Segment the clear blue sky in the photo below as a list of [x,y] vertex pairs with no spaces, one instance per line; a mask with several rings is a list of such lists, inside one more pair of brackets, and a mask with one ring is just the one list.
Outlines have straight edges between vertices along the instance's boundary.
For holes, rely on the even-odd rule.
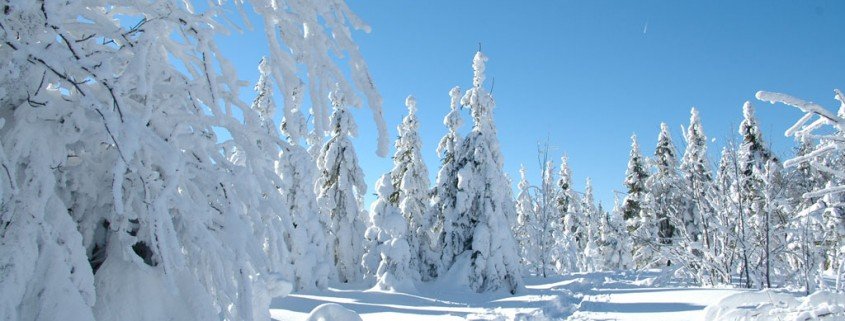
[[[489,58],[487,88],[495,77],[496,121],[507,173],[517,182],[519,164],[525,164],[534,182],[538,179],[537,143],[549,137],[556,163],[560,154],[568,153],[577,190],[583,190],[584,179],[591,176],[598,199],[610,208],[614,190],[621,190],[630,146],[630,134],[637,133],[644,154],[652,155],[661,121],[669,125],[680,154],[684,150],[680,127],[688,122],[690,106],[699,108],[706,134],[717,140],[708,146],[714,162],[725,140],[735,136],[743,102],[752,99],[765,137],[779,156],[790,156],[794,143],[782,134],[801,114],[795,110],[754,101],[756,90],[780,91],[836,108],[832,89],[845,87],[845,1],[468,1],[349,1],[350,7],[373,28],[371,34],[356,33],[357,41],[384,100],[385,115],[392,137],[406,110],[403,104],[408,93],[417,97],[424,157],[433,177],[440,164],[433,149],[446,130],[441,122],[449,107],[448,90],[457,84],[466,90],[471,84],[471,59],[479,44]],[[371,192],[375,180],[392,166],[390,158],[375,158],[375,135],[369,111],[363,109],[357,119],[362,132],[355,141]],[[237,42],[256,41],[255,46],[231,48],[243,78],[254,82],[257,59],[263,48],[260,35],[246,34]],[[472,122],[465,113],[465,132]]]

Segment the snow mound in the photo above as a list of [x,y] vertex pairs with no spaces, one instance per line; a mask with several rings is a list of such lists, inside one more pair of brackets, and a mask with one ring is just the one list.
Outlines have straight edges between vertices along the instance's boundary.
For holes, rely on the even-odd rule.
[[327,303],[318,306],[313,309],[305,321],[362,321],[361,317],[355,312],[335,303]]
[[794,321],[817,320],[845,320],[845,294],[825,291],[819,291],[805,297],[797,297],[791,294],[769,290],[764,290],[757,292],[748,292],[731,295],[710,306],[705,309],[705,320],[717,321],[722,320],[734,320],[738,321],[747,320],[789,320]]
[[210,320],[216,318],[213,312],[195,308],[203,305],[199,302],[209,302],[213,300],[207,294],[202,292],[189,276],[174,278],[180,284],[169,284],[161,275],[161,269],[125,260],[113,250],[116,255],[109,256],[96,275],[97,300],[94,310],[97,320],[151,321],[162,320]]

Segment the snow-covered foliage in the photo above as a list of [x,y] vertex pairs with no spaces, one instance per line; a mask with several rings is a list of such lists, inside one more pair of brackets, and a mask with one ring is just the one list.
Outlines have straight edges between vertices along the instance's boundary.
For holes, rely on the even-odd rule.
[[738,234],[740,239],[740,246],[744,254],[741,263],[742,274],[746,277],[746,285],[750,287],[766,284],[767,273],[764,264],[768,254],[766,250],[767,236],[765,232],[769,230],[770,224],[768,208],[766,179],[767,173],[766,166],[768,162],[775,159],[763,142],[762,135],[754,115],[754,110],[750,102],[746,102],[743,107],[743,119],[739,128],[739,133],[742,137],[742,142],[738,145],[737,158],[739,170],[736,178],[738,182],[738,201],[740,205],[740,221]]
[[716,211],[715,204],[717,196],[709,158],[707,152],[707,139],[697,109],[692,108],[690,112],[690,121],[685,134],[686,147],[680,165],[680,171],[683,179],[686,202],[685,207],[681,209],[681,214],[676,218],[677,234],[676,239],[683,249],[676,251],[674,256],[685,269],[685,273],[695,279],[707,284],[729,282],[723,270],[713,265],[719,255],[715,245],[718,236],[716,232],[720,227],[720,222],[716,217]]
[[[528,182],[524,166],[520,169],[521,179],[518,185],[519,191],[516,201],[517,224],[514,228],[519,247],[521,261],[526,275],[537,275],[546,277],[555,272],[560,273],[576,271],[576,258],[575,245],[570,234],[566,233],[563,216],[558,211],[561,204],[561,189],[555,173],[556,168],[553,162],[549,160],[549,144],[538,146],[538,160],[542,166],[540,174],[543,183],[536,185],[532,185]],[[564,164],[564,170],[568,176],[568,165]]]
[[371,211],[371,223],[366,232],[367,238],[375,242],[374,251],[368,252],[366,256],[375,256],[379,263],[375,272],[378,288],[385,290],[391,290],[408,291],[413,289],[413,282],[419,278],[418,272],[412,264],[412,251],[409,245],[408,224],[398,208],[390,199],[396,192],[392,183],[391,174],[385,174],[376,184],[378,199],[373,203]]
[[[799,171],[803,172],[802,185],[809,186],[815,190],[803,194],[805,204],[799,216],[800,237],[795,237],[797,245],[790,245],[804,249],[798,259],[803,273],[803,281],[808,291],[817,287],[825,288],[826,284],[817,275],[827,272],[835,276],[835,290],[840,291],[845,290],[845,247],[842,240],[845,239],[845,213],[842,206],[845,175],[841,168],[843,157],[845,130],[845,97],[840,90],[834,90],[834,97],[840,104],[838,112],[834,113],[819,105],[784,94],[760,91],[756,95],[757,99],[773,103],[782,103],[799,109],[806,114],[786,131],[786,135],[794,136],[804,144],[815,143],[815,147],[804,147],[807,151],[799,152],[796,157],[786,162],[786,166],[799,166]],[[810,176],[823,177],[821,173],[830,178],[827,182],[812,182]],[[807,172],[810,168],[819,171],[814,175]],[[825,132],[825,127],[832,130]]]
[[631,136],[632,143],[624,184],[627,189],[627,193],[622,205],[623,217],[629,223],[631,230],[636,230],[636,222],[642,214],[643,200],[646,188],[646,181],[649,175],[647,169],[645,161],[640,151],[636,134]]
[[537,254],[539,266],[538,274],[545,277],[548,276],[549,272],[557,269],[559,260],[572,258],[564,255],[564,249],[569,244],[564,244],[562,239],[558,239],[560,232],[564,229],[557,206],[557,189],[554,163],[548,159],[548,146],[547,144],[545,150],[541,151],[541,160],[543,160],[542,183],[539,189],[539,196],[535,198],[539,201],[537,205],[537,219],[534,225],[537,236]]
[[[0,318],[14,320],[54,319],[103,320],[159,320],[167,317],[185,320],[267,320],[270,297],[287,293],[291,280],[299,287],[321,286],[323,278],[319,262],[295,256],[321,247],[318,226],[290,212],[295,206],[284,194],[290,172],[275,162],[291,146],[281,139],[272,121],[275,108],[268,94],[272,83],[281,91],[286,124],[293,126],[303,84],[308,83],[315,115],[313,128],[325,128],[328,84],[340,83],[340,91],[353,98],[356,86],[366,96],[381,131],[380,154],[387,150],[379,98],[349,29],[366,28],[341,1],[287,2],[257,0],[231,3],[211,2],[196,7],[192,1],[134,1],[112,2],[95,0],[74,2],[16,1],[6,3],[0,21],[0,56],[5,57],[0,69],[0,116],[5,124],[0,139],[4,171],[1,222]],[[245,86],[213,39],[237,28],[229,15],[252,8],[262,21],[271,51],[262,66],[263,80],[258,83],[259,97],[252,106],[238,97]],[[350,73],[344,73],[335,57],[337,52],[347,53]],[[295,140],[305,126],[301,122],[287,133]],[[311,226],[295,232],[300,223]]]
[[574,252],[578,254],[574,259],[574,266],[577,271],[588,271],[589,261],[587,250],[590,239],[588,217],[589,213],[594,212],[594,205],[591,195],[590,198],[589,207],[586,205],[589,203],[584,201],[584,197],[573,192],[572,202],[569,207],[569,211],[564,215],[564,221],[565,239],[570,239],[574,248]]
[[431,232],[435,223],[428,214],[428,194],[429,186],[428,171],[423,161],[421,153],[421,143],[418,131],[418,126],[416,100],[410,95],[406,100],[408,114],[397,128],[398,138],[395,144],[396,150],[393,158],[394,166],[391,172],[391,183],[393,187],[393,194],[389,195],[389,200],[397,206],[407,221],[408,227],[407,241],[410,247],[410,266],[418,271],[423,280],[429,280],[437,276],[439,263],[439,249],[433,246],[432,240],[435,235]]
[[451,230],[446,236],[447,248],[452,250],[449,261],[454,261],[460,257],[469,265],[464,280],[469,287],[479,292],[503,289],[513,293],[523,286],[519,269],[517,247],[511,229],[511,223],[515,218],[515,208],[509,181],[503,171],[503,158],[499,149],[493,117],[493,109],[495,105],[492,95],[483,87],[486,57],[479,50],[473,60],[473,87],[467,91],[461,99],[461,104],[470,109],[473,120],[473,129],[463,141],[456,158],[457,180],[457,194]]
[[[823,263],[826,258],[826,248],[824,238],[825,230],[822,207],[816,204],[822,197],[802,197],[807,193],[824,188],[824,184],[830,180],[829,176],[813,167],[807,161],[793,166],[786,176],[789,181],[785,188],[789,202],[786,206],[797,214],[788,219],[788,233],[785,242],[791,250],[786,253],[786,260],[789,268],[795,272],[794,278],[806,288],[807,293],[815,292],[818,285],[825,285],[821,276],[824,272]],[[807,136],[796,137],[797,143],[795,157],[802,157],[808,155],[815,147]]]
[[[422,281],[450,282],[477,292],[498,291],[517,292],[523,286],[520,263],[530,275],[637,268],[665,267],[677,277],[707,285],[738,282],[747,287],[788,287],[807,291],[845,289],[845,97],[837,89],[838,113],[784,94],[757,92],[757,99],[795,106],[807,114],[786,132],[800,145],[795,157],[782,165],[764,142],[751,103],[744,103],[739,144],[726,146],[714,176],[707,154],[707,140],[697,109],[692,109],[682,161],[663,123],[653,159],[645,160],[634,135],[625,179],[626,197],[609,213],[596,203],[589,178],[582,197],[573,190],[571,170],[564,155],[558,172],[542,151],[539,185],[531,186],[523,168],[517,199],[513,198],[493,119],[495,100],[484,87],[486,57],[479,50],[473,60],[473,86],[463,94],[457,86],[450,91],[451,110],[443,121],[449,130],[436,148],[442,162],[432,191],[423,159],[415,99],[406,98],[408,113],[398,128],[393,169],[379,179],[371,216],[360,204],[367,187],[351,139],[358,130],[348,108],[369,105],[379,134],[377,154],[384,156],[388,148],[379,95],[352,37],[352,29],[368,29],[341,0],[299,1],[254,0],[229,2],[84,0],[67,2],[39,0],[7,2],[0,22],[0,146],[0,320],[267,320],[270,300],[293,291],[325,288],[330,281],[355,282],[373,276],[380,289],[410,291]],[[260,64],[253,103],[241,100],[243,83],[214,40],[252,24],[250,18],[258,18],[270,51]],[[811,311],[808,306],[839,296],[824,292],[801,303],[784,304],[765,311],[771,314],[840,316],[844,308],[835,304]],[[316,310],[310,318],[358,318],[334,306]],[[465,139],[459,137],[461,105],[470,111],[474,126]],[[305,99],[310,100],[310,121],[304,116]]]
[[707,140],[697,109],[691,108],[690,122],[684,137],[687,144],[680,165],[680,170],[684,180],[688,194],[688,206],[682,210],[682,215],[678,216],[680,220],[678,227],[685,241],[695,245],[702,244],[706,247],[709,243],[709,236],[705,233],[708,229],[712,208],[710,202],[712,195],[712,185],[713,179],[707,154]]
[[[715,215],[711,217],[712,242],[711,246],[712,256],[704,259],[711,263],[712,282],[727,284],[731,283],[743,252],[739,246],[740,236],[738,227],[739,221],[739,204],[737,195],[739,168],[736,150],[732,143],[722,149],[714,184],[716,195],[713,199]],[[707,282],[706,278],[701,282]]]
[[[281,150],[275,163],[275,172],[281,179],[279,189],[286,198],[287,211],[267,220],[270,232],[276,232],[265,237],[264,248],[269,255],[271,267],[293,282],[297,289],[323,288],[327,286],[329,271],[325,236],[326,226],[316,205],[316,196],[313,191],[315,166],[314,159],[293,139],[291,134],[282,126],[282,133],[288,135],[288,143],[280,142]],[[255,88],[257,94],[251,107],[259,117],[245,117],[246,124],[260,129],[270,137],[278,136],[273,118],[275,105],[271,83],[271,71],[268,67],[266,58],[259,63],[260,76]],[[256,144],[266,158],[268,164],[273,162],[271,156],[274,149],[269,147],[272,141],[263,137],[258,137]]]
[[556,205],[559,215],[561,215],[561,223],[565,219],[565,215],[569,212],[576,211],[577,209],[574,192],[572,188],[572,173],[568,163],[568,156],[565,155],[561,157],[561,163],[558,175],[557,186],[559,189],[557,194],[556,192]]
[[458,218],[456,210],[458,189],[457,162],[457,157],[460,146],[461,138],[457,130],[463,124],[460,112],[460,87],[454,87],[449,92],[451,99],[451,110],[444,118],[443,124],[448,128],[448,132],[440,141],[437,148],[437,153],[441,160],[441,165],[437,174],[436,183],[431,192],[429,211],[428,217],[434,221],[431,232],[433,236],[431,247],[440,251],[440,257],[437,268],[438,275],[445,271],[453,262],[455,252],[451,238],[454,232],[453,227]]
[[653,160],[654,173],[647,182],[651,198],[651,202],[658,228],[657,235],[659,244],[670,244],[675,234],[676,227],[673,223],[674,219],[680,216],[680,212],[683,207],[683,191],[680,182],[677,169],[677,153],[673,143],[666,123],[661,123],[661,128]]
[[368,220],[361,206],[362,196],[367,188],[350,136],[355,136],[357,132],[356,124],[346,108],[347,102],[341,91],[333,91],[330,97],[334,110],[331,119],[332,135],[323,148],[316,162],[321,173],[316,183],[318,202],[329,221],[329,231],[328,240],[330,252],[333,259],[338,280],[342,282],[356,281],[363,278],[362,258],[364,253],[364,235]]
[[557,217],[552,225],[554,241],[551,261],[558,273],[577,272],[577,255],[581,253],[574,233],[570,228],[569,221],[571,213],[577,212],[578,208],[571,182],[571,170],[568,163],[568,157],[565,155],[561,157],[561,163],[556,184],[553,189],[555,213]]
[[[676,228],[674,223],[684,207],[685,198],[682,182],[678,173],[677,162],[677,153],[669,132],[668,125],[661,123],[661,129],[652,162],[653,174],[646,180],[647,192],[646,200],[650,213],[642,217],[638,238],[640,243],[645,244],[649,249],[643,251],[652,252],[648,255],[638,255],[638,261],[643,263],[643,266],[664,266],[672,263],[666,252],[671,249]],[[656,256],[652,257],[651,263],[643,260],[643,257]]]
[[624,184],[627,190],[621,209],[624,221],[625,220],[627,229],[632,237],[632,244],[631,248],[632,254],[636,259],[636,266],[641,267],[645,267],[651,264],[653,260],[653,252],[650,244],[652,240],[653,233],[648,227],[641,229],[644,226],[650,226],[650,210],[646,207],[647,201],[646,197],[647,193],[646,185],[649,175],[646,162],[640,151],[639,145],[636,134],[631,136],[631,148]]
[[531,193],[531,186],[526,177],[526,170],[524,166],[520,167],[520,181],[518,185],[519,191],[516,200],[516,206],[517,224],[514,228],[514,232],[519,248],[520,262],[528,275],[536,273],[539,260],[538,254],[539,248],[537,231],[538,223],[537,221],[538,217],[536,210],[537,205]]
[[602,260],[599,256],[599,247],[598,242],[601,214],[596,205],[594,197],[591,178],[587,177],[585,183],[585,187],[583,195],[580,201],[580,211],[577,216],[573,214],[573,217],[581,217],[578,221],[578,225],[572,225],[575,229],[582,255],[578,257],[578,266],[580,271],[587,272],[600,271],[602,268],[600,264]]
[[602,214],[599,229],[599,237],[597,241],[602,262],[602,266],[604,271],[623,270],[628,270],[634,268],[631,246],[630,236],[617,198],[617,202],[611,212]]

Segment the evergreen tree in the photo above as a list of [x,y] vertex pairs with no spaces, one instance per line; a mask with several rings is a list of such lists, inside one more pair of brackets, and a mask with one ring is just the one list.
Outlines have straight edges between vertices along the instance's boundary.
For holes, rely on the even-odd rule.
[[687,201],[677,222],[677,226],[681,227],[678,238],[682,248],[677,250],[678,256],[693,277],[707,284],[712,284],[716,282],[712,265],[715,254],[713,247],[713,229],[715,212],[714,205],[716,195],[713,178],[707,153],[707,140],[697,109],[691,108],[690,122],[684,137],[687,144],[680,166],[682,177],[685,187]]
[[458,178],[458,189],[455,219],[452,223],[452,230],[447,239],[456,259],[460,261],[453,264],[453,270],[457,264],[466,265],[460,269],[467,269],[466,282],[474,290],[480,292],[502,289],[515,293],[523,284],[519,271],[517,248],[510,227],[511,221],[515,216],[515,208],[509,181],[502,170],[503,158],[500,152],[492,112],[495,104],[492,96],[483,87],[486,56],[478,51],[473,60],[474,77],[473,87],[466,92],[460,103],[470,109],[474,124],[472,131],[464,140],[457,158]]
[[416,101],[412,96],[408,96],[406,100],[408,114],[397,129],[399,136],[396,142],[396,151],[393,158],[394,166],[391,172],[391,181],[393,193],[389,199],[398,208],[408,223],[408,243],[411,251],[410,266],[420,271],[423,280],[429,280],[437,275],[438,255],[432,247],[431,231],[435,222],[428,217],[427,195],[429,186],[428,171],[422,159],[421,152],[421,143],[418,131],[418,121],[416,115]]
[[648,173],[644,158],[640,152],[636,134],[631,136],[632,144],[624,184],[628,190],[622,206],[622,210],[624,221],[633,222],[628,224],[632,231],[637,227],[632,223],[637,221],[641,215],[643,199],[646,192],[646,182],[648,178]]
[[558,178],[555,185],[554,197],[555,213],[557,217],[555,224],[551,225],[555,242],[552,261],[558,273],[567,273],[578,271],[577,258],[581,252],[575,238],[567,224],[570,213],[577,210],[577,204],[571,182],[571,171],[568,164],[568,157],[565,155],[561,157],[561,163]]
[[601,257],[604,258],[603,266],[605,270],[625,270],[633,268],[633,262],[629,232],[627,230],[625,221],[617,197],[614,207],[610,213],[605,213],[600,228],[601,237],[599,241]]
[[399,210],[390,199],[397,193],[393,188],[391,173],[382,176],[376,184],[377,200],[373,203],[371,213],[371,223],[366,232],[367,238],[374,241],[373,251],[369,252],[365,255],[365,261],[378,260],[378,266],[374,274],[377,280],[377,287],[384,290],[391,290],[410,291],[414,289],[413,282],[418,276],[418,271],[411,265],[413,253],[407,240],[409,239],[407,222]]
[[704,248],[708,248],[711,240],[708,229],[712,212],[711,200],[713,196],[713,179],[707,154],[707,138],[704,133],[700,118],[697,110],[692,107],[689,125],[685,137],[687,144],[680,166],[680,170],[689,193],[689,205],[685,210],[681,220],[685,229],[685,233],[691,242],[701,242]]
[[[570,238],[574,247],[572,250],[576,253],[582,253],[586,245],[586,239],[583,228],[583,217],[581,202],[572,188],[571,178],[572,174],[568,164],[568,156],[563,156],[558,180],[559,192],[556,203],[561,220],[560,226],[563,230],[564,238]],[[574,268],[578,269],[577,261]]]
[[441,159],[441,165],[437,175],[435,187],[431,190],[430,209],[431,214],[427,215],[434,220],[432,233],[433,237],[431,247],[440,251],[439,258],[435,272],[439,275],[451,266],[456,252],[451,237],[455,232],[452,226],[468,227],[468,222],[456,223],[458,219],[456,210],[458,189],[457,160],[461,139],[457,129],[462,125],[460,110],[460,87],[453,87],[449,93],[451,100],[451,110],[444,118],[443,124],[448,128],[448,132],[440,141],[437,148],[437,153]]
[[743,120],[738,130],[742,140],[737,152],[737,159],[739,170],[737,178],[738,186],[739,207],[741,236],[744,240],[744,246],[748,252],[747,258],[743,258],[741,266],[747,287],[762,285],[764,272],[762,264],[765,256],[765,236],[763,232],[768,228],[765,220],[767,206],[765,196],[766,187],[764,182],[766,173],[765,167],[767,162],[773,158],[770,151],[766,148],[750,102],[746,102],[743,107]]
[[652,262],[652,253],[650,244],[653,239],[653,232],[650,227],[643,228],[643,222],[649,220],[649,217],[652,213],[647,209],[646,202],[647,191],[646,186],[649,176],[646,161],[641,154],[636,134],[631,135],[632,144],[624,184],[627,189],[627,193],[623,201],[621,209],[622,217],[632,241],[631,247],[632,255],[636,258],[637,266],[644,267]]
[[559,215],[556,204],[558,197],[558,193],[555,182],[555,167],[553,162],[548,159],[548,143],[545,150],[541,150],[540,155],[541,163],[543,163],[542,179],[542,183],[539,189],[539,195],[535,212],[538,212],[538,219],[535,225],[537,233],[537,250],[539,261],[539,269],[538,274],[546,278],[548,270],[557,268],[557,261],[562,252],[558,246],[557,233],[561,229]]
[[357,127],[346,109],[347,102],[341,91],[333,91],[330,97],[334,110],[331,119],[332,135],[323,148],[317,162],[321,175],[317,181],[318,202],[329,219],[329,243],[338,279],[343,283],[362,279],[362,257],[364,253],[363,243],[367,219],[361,207],[362,194],[366,192],[366,185],[350,137],[357,135]]
[[514,231],[518,244],[520,257],[520,262],[525,269],[527,276],[537,272],[538,254],[539,246],[537,231],[538,220],[537,205],[531,193],[531,185],[527,180],[525,167],[521,165],[520,172],[519,193],[516,200],[516,206],[517,224]]
[[558,186],[561,186],[561,191],[558,200],[559,209],[567,208],[562,214],[564,223],[560,225],[564,231],[562,239],[570,245],[571,249],[566,252],[571,252],[576,254],[572,263],[574,271],[586,271],[587,265],[585,254],[589,240],[589,233],[587,229],[586,204],[582,198],[578,196],[572,188],[571,181],[571,172],[568,166],[568,160],[566,156],[562,157],[561,176],[558,180]]
[[588,177],[585,184],[585,191],[581,201],[582,217],[580,226],[576,229],[581,231],[580,235],[583,242],[583,250],[581,254],[579,265],[581,270],[589,272],[603,270],[603,260],[600,256],[600,227],[602,219],[601,205],[597,208],[595,203],[591,179]]
[[[653,160],[654,174],[650,176],[647,182],[648,197],[657,228],[656,234],[658,244],[667,245],[672,245],[676,227],[673,223],[679,216],[681,209],[684,208],[684,191],[677,172],[676,150],[671,140],[668,127],[665,123],[661,123],[661,128]],[[666,246],[664,250],[670,248]],[[667,261],[668,265],[672,263]]]
[[568,163],[568,156],[565,155],[561,157],[561,163],[557,183],[558,189],[556,205],[560,219],[561,226],[564,226],[565,215],[569,212],[573,210],[572,207],[574,204],[574,193],[572,189],[572,183],[571,170]]
[[[275,113],[275,103],[273,98],[272,71],[265,57],[259,64],[260,77],[255,87],[257,94],[251,107],[259,117],[244,117],[248,124],[257,122],[254,127],[261,128],[262,134],[257,136],[257,146],[268,154],[268,163],[277,149],[273,148],[278,143],[281,147],[275,169],[275,174],[282,178],[280,182],[282,186],[276,187],[285,191],[287,210],[285,214],[269,220],[272,224],[270,228],[282,232],[280,236],[269,234],[264,247],[266,251],[277,252],[269,255],[271,264],[274,270],[293,281],[295,289],[326,288],[330,270],[327,265],[327,245],[325,239],[326,225],[322,222],[313,189],[314,183],[315,162],[302,147],[297,144],[292,127],[283,125],[279,127],[288,138],[288,142],[274,141],[278,134],[272,117]],[[300,116],[299,109],[295,107],[292,114]]]

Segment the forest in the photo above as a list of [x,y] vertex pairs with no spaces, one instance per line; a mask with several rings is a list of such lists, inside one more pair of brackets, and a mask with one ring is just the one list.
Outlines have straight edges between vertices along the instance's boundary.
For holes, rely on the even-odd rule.
[[[845,316],[845,95],[834,89],[830,108],[782,93],[758,91],[755,101],[737,102],[736,117],[743,116],[734,136],[721,151],[709,151],[701,114],[693,107],[680,142],[673,142],[668,124],[654,124],[658,139],[652,156],[641,153],[637,135],[632,135],[627,171],[617,173],[625,188],[612,205],[597,202],[589,178],[582,192],[575,190],[568,158],[541,147],[536,155],[502,155],[494,115],[497,107],[485,67],[492,63],[480,49],[466,59],[467,88],[442,88],[452,104],[443,106],[442,137],[435,148],[440,162],[430,169],[423,160],[417,102],[412,95],[405,100],[406,113],[392,142],[383,117],[382,98],[352,32],[369,29],[342,0],[296,1],[253,0],[226,2],[108,0],[56,1],[6,0],[0,22],[0,305],[1,320],[271,320],[271,308],[285,310],[284,297],[352,286],[392,293],[422,293],[433,284],[448,284],[463,293],[508,296],[530,293],[540,278],[648,274],[655,283],[686,287],[738,289],[737,293],[777,293],[800,301],[809,295],[814,301],[764,313],[831,320]],[[258,82],[244,82],[215,38],[241,27],[259,29],[270,49],[257,66]],[[755,114],[755,106],[771,104],[800,110],[804,115],[785,133],[795,139],[795,153],[785,158],[770,150]],[[392,158],[393,169],[367,182],[353,140],[360,132],[352,109],[367,106],[376,125],[377,155]],[[541,161],[540,181],[530,182],[525,168],[514,181],[503,171],[504,162],[531,162],[535,156]],[[361,316],[331,305],[310,313],[313,320],[350,320]],[[564,319],[568,314],[545,312],[535,320]],[[364,204],[368,188],[377,195],[373,204]],[[255,15],[262,23],[250,26],[246,15]],[[242,94],[251,89],[254,100],[244,100]]]

